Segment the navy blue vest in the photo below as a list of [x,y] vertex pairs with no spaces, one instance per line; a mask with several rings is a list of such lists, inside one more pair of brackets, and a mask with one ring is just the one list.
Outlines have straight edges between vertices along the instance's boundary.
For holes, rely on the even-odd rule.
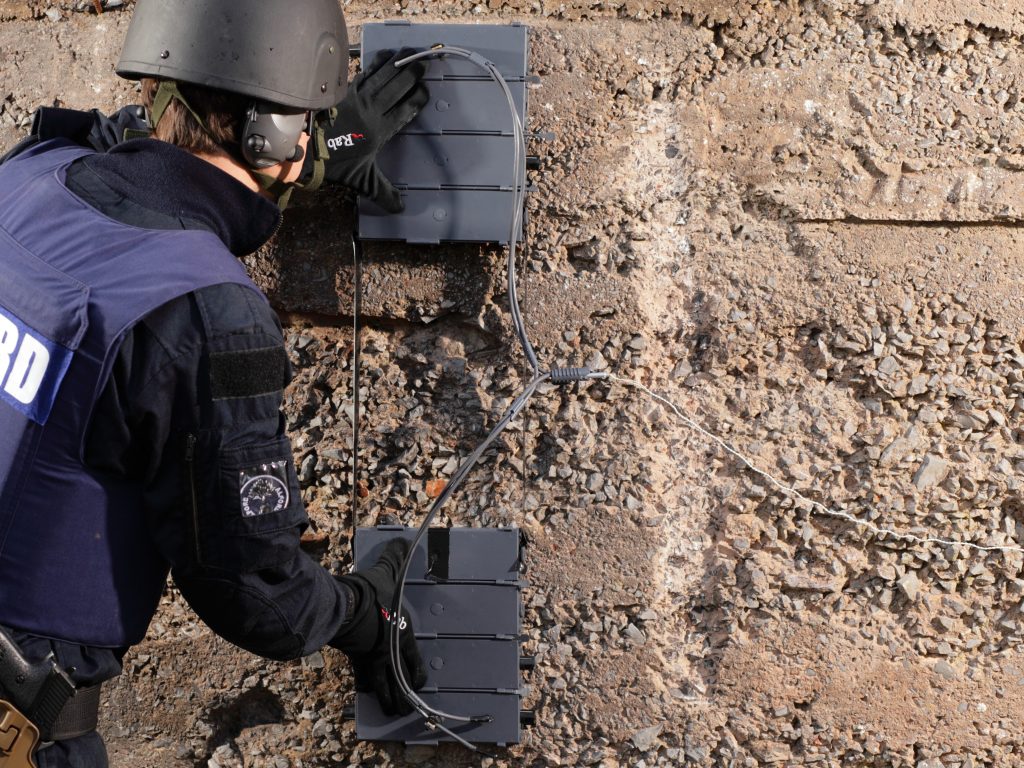
[[105,386],[121,340],[142,317],[171,300],[208,285],[235,282],[257,290],[238,261],[212,232],[142,230],[110,219],[74,196],[62,183],[68,164],[90,152],[58,139],[40,144],[0,166],[0,623],[40,635],[94,646],[121,647],[141,641],[158,602],[169,569],[147,533],[140,482],[91,471],[83,462],[84,439],[95,402]]

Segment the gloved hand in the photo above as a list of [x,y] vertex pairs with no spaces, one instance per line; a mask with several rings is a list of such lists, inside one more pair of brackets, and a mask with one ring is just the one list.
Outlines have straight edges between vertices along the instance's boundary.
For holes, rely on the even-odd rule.
[[[409,549],[409,543],[399,538],[388,542],[374,567],[338,578],[355,592],[356,604],[351,620],[346,623],[330,644],[348,654],[353,667],[357,690],[375,692],[385,715],[406,714],[412,710],[401,691],[390,666],[389,654],[390,630],[390,613],[400,567]],[[423,687],[427,678],[426,668],[418,650],[410,617],[404,610],[398,618],[400,629],[400,661],[406,679],[415,691]]]
[[375,162],[379,149],[416,116],[429,99],[428,91],[421,81],[426,69],[425,61],[417,61],[401,68],[394,67],[395,62],[415,52],[411,49],[403,49],[396,54],[386,51],[380,52],[366,69],[354,79],[346,96],[337,107],[337,116],[332,125],[325,126],[328,155],[325,161],[324,180],[340,183],[371,199],[387,211],[394,213],[405,208],[399,192],[381,172]]
[[[133,137],[138,138],[151,132],[147,122],[144,109],[139,106],[130,106],[121,109],[108,116],[103,115],[99,110],[91,110],[94,122],[87,139],[89,144],[99,152],[104,152]],[[125,135],[126,131],[130,132],[129,137]]]

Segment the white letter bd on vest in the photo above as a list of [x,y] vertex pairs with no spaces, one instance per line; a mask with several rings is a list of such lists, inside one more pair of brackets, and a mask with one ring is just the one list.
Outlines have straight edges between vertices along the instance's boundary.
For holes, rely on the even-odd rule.
[[0,308],[0,396],[6,403],[37,423],[44,424],[52,407],[58,387],[70,361],[71,355],[70,351],[48,340],[19,320]]
[[30,404],[36,397],[44,378],[50,358],[49,352],[41,342],[27,333],[19,333],[18,327],[7,317],[0,315],[0,381],[4,381],[3,390],[22,404]]

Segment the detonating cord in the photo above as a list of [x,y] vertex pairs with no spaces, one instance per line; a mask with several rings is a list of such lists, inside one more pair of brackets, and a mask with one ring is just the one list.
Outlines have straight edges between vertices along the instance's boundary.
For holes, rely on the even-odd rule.
[[395,62],[395,67],[403,67],[415,61],[451,55],[468,60],[485,70],[501,89],[507,101],[512,118],[514,141],[513,207],[510,226],[507,287],[511,314],[518,338],[535,377],[540,373],[539,362],[535,351],[527,335],[520,308],[516,282],[515,265],[525,197],[525,130],[519,115],[512,92],[497,67],[477,52],[457,47],[439,45],[429,49],[416,53]]
[[[511,90],[496,66],[478,53],[467,49],[439,44],[429,49],[406,57],[396,62],[395,67],[401,67],[418,60],[451,55],[468,60],[483,69],[501,89],[508,105],[513,127],[513,200],[508,243],[507,270],[507,289],[512,320],[516,333],[532,371],[533,379],[540,375],[540,365],[535,351],[529,339],[521,310],[516,277],[517,265],[517,252],[522,227],[526,187],[525,144],[525,131]],[[527,493],[527,437],[528,427],[527,414],[524,412],[520,438],[522,490],[521,499],[521,510],[525,513]]]
[[749,469],[769,482],[785,495],[808,506],[812,514],[818,514],[843,520],[868,531],[881,539],[890,538],[916,544],[937,544],[945,546],[960,547],[985,552],[1012,552],[1024,554],[1024,548],[1013,545],[980,545],[972,542],[917,535],[882,527],[841,510],[832,509],[808,497],[796,488],[786,484],[757,466],[747,456],[682,412],[673,402],[637,381],[604,372],[590,373],[588,378],[609,380],[637,389],[668,408],[687,426],[715,443],[723,450],[737,459]]

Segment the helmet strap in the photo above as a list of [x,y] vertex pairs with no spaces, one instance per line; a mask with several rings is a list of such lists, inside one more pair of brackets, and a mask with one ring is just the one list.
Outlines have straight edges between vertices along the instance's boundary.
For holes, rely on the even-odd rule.
[[269,195],[277,204],[279,209],[283,212],[287,207],[289,203],[291,194],[298,185],[294,183],[281,181],[281,180],[268,174],[254,171],[250,171],[260,185],[261,189]]
[[326,139],[325,122],[332,126],[337,116],[337,108],[332,108],[313,117],[311,128],[311,142],[314,154],[313,172],[309,181],[302,185],[303,190],[312,191],[318,189],[324,180],[325,170],[325,162],[329,155]]
[[159,122],[172,100],[178,101],[193,117],[205,133],[213,139],[212,135],[205,121],[191,106],[181,92],[176,81],[172,80],[161,80],[158,86],[150,112],[150,125],[155,130]]

